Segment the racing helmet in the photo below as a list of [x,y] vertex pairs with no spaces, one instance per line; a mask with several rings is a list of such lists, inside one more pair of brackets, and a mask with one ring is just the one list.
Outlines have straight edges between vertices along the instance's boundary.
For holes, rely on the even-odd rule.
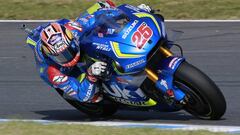
[[57,23],[51,23],[51,24],[44,28],[40,34],[42,42],[42,52],[48,57],[56,63],[64,67],[71,67],[75,66],[78,62],[80,58],[80,49],[78,44],[73,35],[71,31],[69,30],[64,26]]

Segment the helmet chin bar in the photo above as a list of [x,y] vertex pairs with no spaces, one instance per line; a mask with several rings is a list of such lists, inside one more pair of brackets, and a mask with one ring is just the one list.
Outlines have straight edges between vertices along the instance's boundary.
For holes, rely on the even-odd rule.
[[78,52],[74,58],[74,59],[69,62],[64,64],[60,64],[61,66],[66,67],[71,67],[75,66],[78,62],[80,58],[80,52]]

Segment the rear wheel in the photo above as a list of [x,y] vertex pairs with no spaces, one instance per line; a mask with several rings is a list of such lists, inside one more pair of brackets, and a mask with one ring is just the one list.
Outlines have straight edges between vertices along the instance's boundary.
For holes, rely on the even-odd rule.
[[191,113],[191,114],[203,119],[211,119],[216,120],[221,118],[224,114],[226,110],[226,102],[224,97],[221,91],[211,79],[197,68],[186,62],[183,62],[178,69],[175,74],[175,80],[174,84],[186,93],[186,101],[187,103],[184,108],[187,112]]
[[[104,100],[99,103],[85,103],[74,100],[71,100],[64,98],[66,101],[80,111],[92,117],[105,117],[113,115],[117,110],[118,108],[117,104],[112,103],[111,101],[105,100]],[[59,89],[56,89],[56,90],[63,98],[63,91]]]

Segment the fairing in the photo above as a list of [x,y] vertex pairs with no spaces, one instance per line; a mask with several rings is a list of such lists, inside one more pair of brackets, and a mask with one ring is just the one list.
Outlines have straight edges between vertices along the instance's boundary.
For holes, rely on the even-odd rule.
[[[128,18],[128,22],[122,27],[118,27],[117,33],[107,34],[97,33],[95,28],[92,32],[85,36],[84,40],[82,42],[83,47],[90,57],[93,57],[99,59],[99,54],[107,56],[115,61],[120,64],[123,69],[123,73],[130,73],[134,72],[141,71],[145,68],[147,60],[147,55],[162,37],[163,33],[161,30],[162,29],[161,20],[157,19],[152,15],[141,10],[137,12],[132,9],[129,9],[130,5],[122,5],[118,7],[124,15]],[[107,24],[104,26],[109,26],[109,29],[117,28],[118,24],[114,23],[117,20],[111,21],[105,21],[110,19],[102,17],[103,18],[96,21],[103,21],[101,22],[97,22],[98,26],[95,27],[101,27],[103,22]],[[141,33],[142,35],[138,37],[139,33],[135,33],[141,31],[142,28],[144,30],[149,29],[149,31]],[[140,45],[136,44],[140,42]],[[141,45],[142,41],[144,43]]]
[[[111,59],[114,63],[112,65],[115,71],[109,80],[103,83],[103,87],[106,95],[107,95],[116,101],[125,104],[136,106],[153,106],[157,104],[157,103],[145,95],[140,88],[140,86],[145,79],[147,74],[143,73],[147,63],[147,59],[148,55],[153,48],[160,42],[158,41],[166,38],[165,29],[162,20],[154,15],[137,8],[130,5],[122,5],[118,7],[118,8],[126,18],[127,22],[124,27],[120,26],[115,22],[119,21],[115,18],[110,19],[104,16],[101,16],[101,19],[97,19],[96,28],[86,35],[83,39],[81,48],[92,58],[105,61],[106,57]],[[164,70],[169,63],[163,61],[162,69]],[[161,88],[165,86],[159,85],[155,85]],[[169,74],[165,77],[169,77],[173,74]],[[103,28],[106,30],[99,30],[99,28]],[[177,96],[182,98],[183,95]],[[138,40],[137,42],[134,38]],[[144,39],[146,40],[144,43]]]

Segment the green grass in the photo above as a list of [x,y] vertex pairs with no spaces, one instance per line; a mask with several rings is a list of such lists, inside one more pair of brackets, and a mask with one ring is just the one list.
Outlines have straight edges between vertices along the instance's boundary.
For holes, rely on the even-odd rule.
[[162,130],[150,128],[132,128],[102,127],[91,126],[81,125],[65,125],[61,124],[51,125],[44,125],[36,123],[22,122],[10,122],[8,123],[1,123],[0,126],[0,134],[3,135],[226,135],[228,134],[220,133],[215,133],[204,131],[172,131]]
[[[161,13],[168,19],[240,19],[240,0],[114,0],[118,5],[125,3],[136,5],[143,3],[149,4],[155,8],[161,9]],[[0,0],[0,19],[47,19],[70,18],[75,18],[82,12],[94,3],[97,0]]]

